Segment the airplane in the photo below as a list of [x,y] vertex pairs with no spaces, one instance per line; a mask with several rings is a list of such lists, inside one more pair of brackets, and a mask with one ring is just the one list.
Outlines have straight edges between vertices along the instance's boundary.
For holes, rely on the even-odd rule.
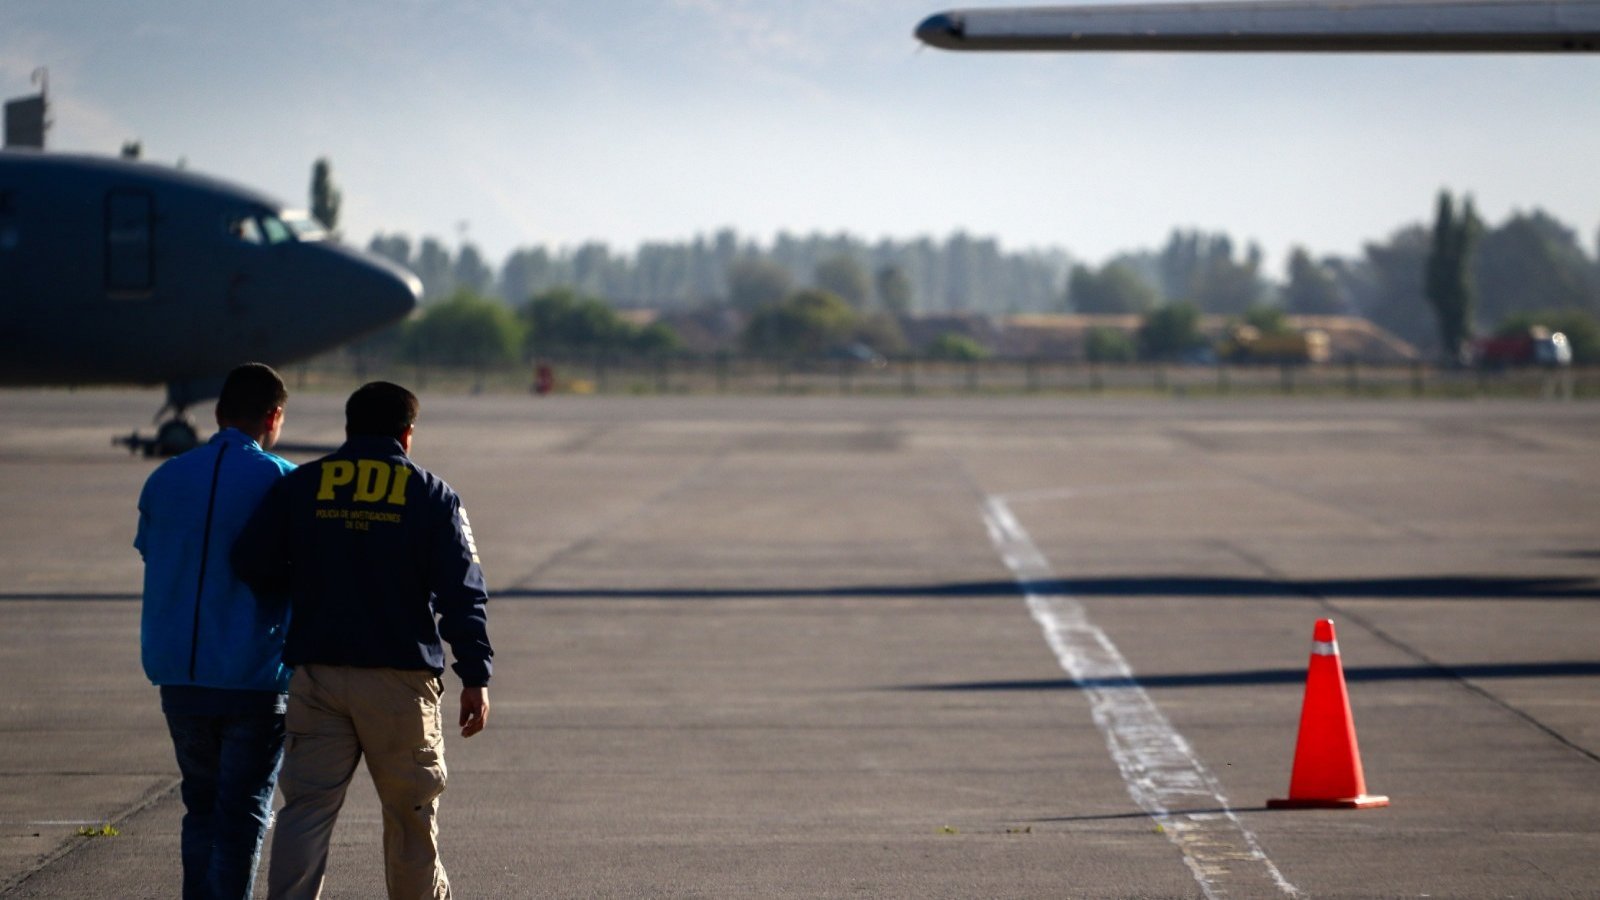
[[312,220],[251,189],[177,168],[120,158],[0,149],[0,386],[80,386],[104,384],[166,384],[167,398],[156,419],[171,412],[152,438],[120,438],[133,452],[170,455],[198,444],[198,432],[185,410],[216,395],[228,370],[245,360],[281,365],[313,356],[406,316],[420,300],[421,284],[414,275],[387,260],[331,241]]
[[1493,53],[1593,53],[1600,49],[1600,0],[1248,0],[1244,2],[1169,3],[957,9],[930,16],[918,25],[914,35],[928,46],[957,51],[1150,51]]

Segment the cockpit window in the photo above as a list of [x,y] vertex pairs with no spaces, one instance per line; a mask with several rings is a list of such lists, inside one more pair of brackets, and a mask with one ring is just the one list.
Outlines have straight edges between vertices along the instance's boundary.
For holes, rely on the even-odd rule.
[[283,220],[271,215],[265,215],[260,218],[261,229],[268,243],[275,244],[291,242],[295,239],[294,234]]
[[302,214],[288,213],[281,216],[269,212],[262,211],[254,213],[238,215],[228,220],[227,227],[228,233],[242,242],[252,244],[279,244],[299,241],[320,239],[323,235],[312,220]]
[[262,243],[262,237],[260,229],[254,217],[250,216],[244,216],[231,221],[228,226],[228,231],[232,236],[245,243],[256,244]]
[[298,241],[316,241],[326,239],[327,233],[318,221],[305,212],[295,211],[285,211],[282,216],[282,220],[291,230]]

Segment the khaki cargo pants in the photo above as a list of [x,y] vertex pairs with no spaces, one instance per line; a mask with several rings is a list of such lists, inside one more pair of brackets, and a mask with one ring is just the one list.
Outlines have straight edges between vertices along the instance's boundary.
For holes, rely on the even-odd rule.
[[279,782],[285,803],[277,818],[268,876],[269,898],[287,900],[318,897],[324,881],[331,833],[358,761],[364,756],[383,810],[383,839],[388,897],[392,899],[450,898],[449,882],[438,855],[436,812],[446,782],[441,714],[442,681],[430,672],[311,664],[297,667],[291,682],[287,716],[285,756]]

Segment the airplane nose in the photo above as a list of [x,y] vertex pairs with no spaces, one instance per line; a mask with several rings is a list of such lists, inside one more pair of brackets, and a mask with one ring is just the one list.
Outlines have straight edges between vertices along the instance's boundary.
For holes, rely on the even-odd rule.
[[398,273],[398,284],[394,286],[382,302],[394,319],[402,318],[410,314],[420,301],[423,288],[419,278],[408,270]]
[[960,47],[964,38],[964,23],[959,16],[948,13],[940,13],[929,17],[919,24],[915,31],[915,37],[927,45],[945,49],[956,49]]
[[356,292],[362,317],[367,320],[364,327],[376,327],[397,321],[408,315],[419,303],[422,293],[421,281],[413,273],[385,259],[364,256],[359,259],[358,271],[360,275]]

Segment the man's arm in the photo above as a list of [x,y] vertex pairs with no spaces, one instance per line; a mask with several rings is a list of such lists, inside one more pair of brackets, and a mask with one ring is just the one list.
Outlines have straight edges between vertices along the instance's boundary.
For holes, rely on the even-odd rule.
[[152,489],[150,485],[155,476],[153,474],[145,483],[141,491],[137,508],[139,515],[136,533],[133,545],[140,555],[141,559],[145,558],[147,546],[146,538],[149,516],[148,509]]
[[288,498],[285,478],[276,482],[247,522],[232,548],[230,559],[235,574],[259,593],[283,593],[289,589],[290,565],[288,547]]
[[465,737],[482,730],[487,721],[489,706],[487,687],[492,671],[493,652],[488,639],[486,605],[488,599],[485,581],[467,519],[458,498],[451,496],[446,509],[448,520],[434,530],[431,564],[428,568],[435,609],[439,616],[439,634],[450,646],[455,662],[452,667],[464,684],[460,723]]
[[461,698],[461,709],[459,720],[462,737],[468,738],[483,730],[487,723],[490,705],[487,686],[463,687]]

